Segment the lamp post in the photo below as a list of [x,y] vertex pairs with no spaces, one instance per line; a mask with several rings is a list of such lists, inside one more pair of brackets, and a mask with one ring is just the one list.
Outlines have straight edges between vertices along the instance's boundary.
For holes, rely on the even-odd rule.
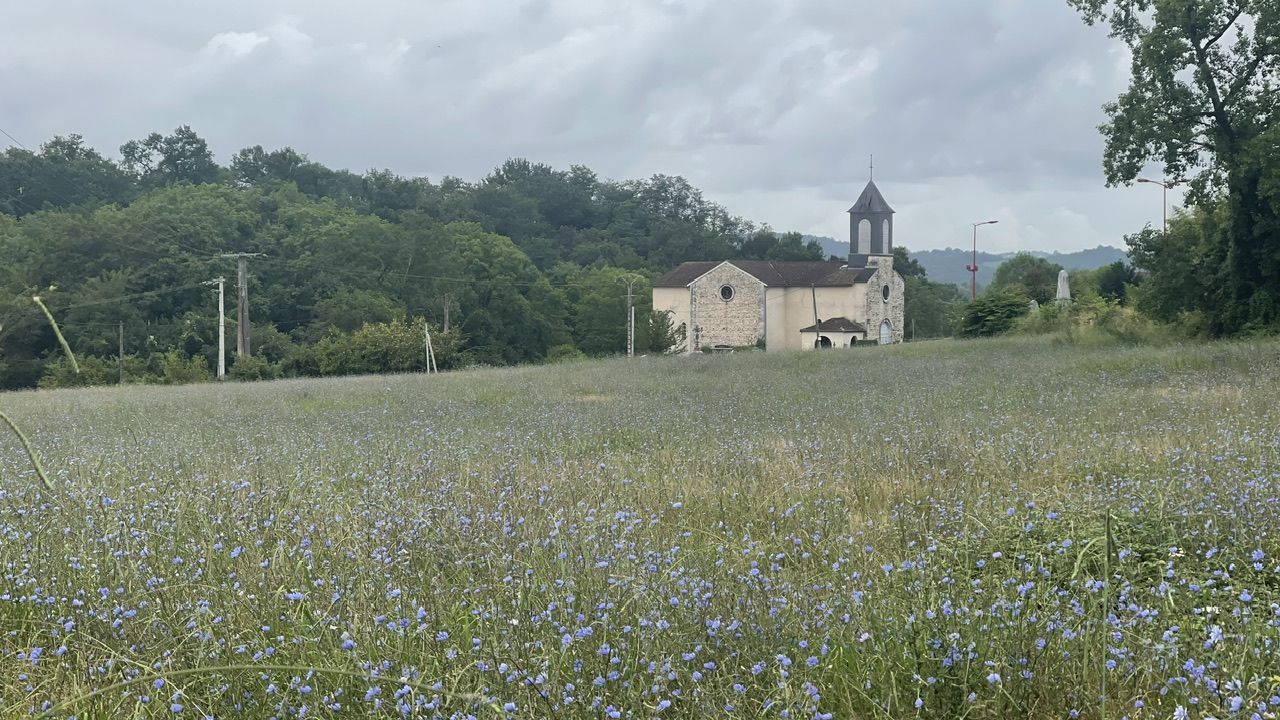
[[1143,178],[1139,178],[1136,182],[1157,185],[1162,188],[1162,231],[1167,233],[1167,192],[1169,188],[1178,186],[1182,182],[1181,180],[1167,181],[1159,181]]
[[633,287],[636,282],[644,280],[644,278],[637,275],[629,275],[622,278],[622,281],[627,283],[627,316],[626,320],[627,332],[627,357],[630,358],[634,357],[634,339],[635,329],[633,295]]
[[977,228],[982,225],[998,224],[998,220],[990,220],[981,222],[972,223],[973,231],[973,250],[972,263],[966,266],[966,270],[971,271],[971,298],[976,300],[976,279],[978,268],[976,253],[976,246]]

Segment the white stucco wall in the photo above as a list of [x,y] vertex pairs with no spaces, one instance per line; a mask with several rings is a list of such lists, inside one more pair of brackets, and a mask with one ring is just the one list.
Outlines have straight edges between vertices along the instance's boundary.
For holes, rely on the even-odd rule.
[[851,287],[811,287],[768,288],[766,306],[769,312],[768,323],[767,346],[769,350],[793,350],[804,349],[806,345],[800,333],[801,328],[812,326],[814,322],[814,302],[816,293],[818,319],[825,320],[837,317],[844,317],[859,323],[865,305],[864,298],[865,286],[855,285]]
[[671,314],[672,323],[674,328],[685,327],[685,350],[688,351],[692,333],[688,329],[692,327],[691,314],[690,291],[687,287],[673,288],[660,288],[653,288],[653,307],[655,311],[665,311]]

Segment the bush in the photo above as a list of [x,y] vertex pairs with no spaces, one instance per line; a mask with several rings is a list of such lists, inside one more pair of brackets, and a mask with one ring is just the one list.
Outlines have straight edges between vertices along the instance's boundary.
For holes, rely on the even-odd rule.
[[[1121,305],[1121,301],[1094,297],[1062,306],[1055,304],[1046,305],[1037,313],[1031,314],[1017,321],[1015,329],[1019,334],[1050,335],[1054,342],[1070,344],[1158,344],[1170,342],[1178,337],[1171,326],[1162,325],[1132,309]],[[1183,337],[1192,336],[1192,332],[1182,334]]]
[[957,334],[963,337],[977,337],[999,335],[1013,328],[1017,320],[1029,312],[1029,297],[1018,288],[992,288],[963,307]]
[[570,362],[585,359],[587,356],[572,344],[562,344],[553,347],[548,350],[547,359],[549,363],[555,363]]
[[[333,333],[312,346],[298,349],[289,359],[285,366],[291,371],[303,375],[339,375],[423,371],[427,369],[424,336],[421,322],[409,323],[394,319],[391,323],[368,323],[352,334]],[[432,333],[432,343],[437,365],[442,369],[456,367],[461,339],[457,333]]]
[[[119,361],[118,357],[102,357],[90,355],[79,355],[77,358],[80,370],[78,375],[73,369],[69,360],[64,355],[46,365],[43,373],[36,386],[43,389],[112,385],[120,383]],[[155,377],[149,373],[145,359],[129,354],[125,359],[125,383],[155,382]]]
[[239,381],[249,381],[278,379],[281,375],[281,369],[279,365],[270,363],[264,358],[259,356],[249,356],[251,357],[238,358],[230,368],[227,376]]
[[105,359],[93,356],[80,356],[78,359],[80,372],[76,373],[67,357],[60,357],[55,361],[48,364],[38,382],[37,387],[44,389],[104,385],[118,382],[119,378],[118,362],[109,362]]
[[206,382],[213,378],[206,361],[201,357],[185,357],[175,350],[170,350],[162,355],[160,381],[164,384],[184,384]]

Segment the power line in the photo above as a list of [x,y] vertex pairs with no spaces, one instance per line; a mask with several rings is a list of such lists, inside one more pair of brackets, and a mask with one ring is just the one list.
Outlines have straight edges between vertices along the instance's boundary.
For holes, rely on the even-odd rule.
[[29,150],[27,147],[8,132],[2,128],[0,128],[0,132],[10,139],[14,143],[15,143],[20,147],[25,150]]
[[174,286],[98,300],[52,307],[51,311],[58,311],[110,304],[123,301],[202,287],[202,282],[179,286]]

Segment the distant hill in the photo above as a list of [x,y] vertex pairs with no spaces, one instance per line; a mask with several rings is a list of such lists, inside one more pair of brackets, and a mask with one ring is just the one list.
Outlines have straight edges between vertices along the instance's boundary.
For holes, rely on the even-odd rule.
[[[972,251],[954,248],[911,251],[911,256],[924,267],[930,280],[967,286],[971,278],[965,268],[972,260]],[[1128,259],[1124,250],[1108,246],[1099,246],[1094,248],[1069,253],[1034,251],[1030,253],[1060,265],[1069,271],[1093,269]],[[1001,253],[978,252],[978,281],[980,286],[990,282],[998,265],[1017,254],[1013,252]],[[847,257],[849,243],[822,236],[805,236],[805,240],[816,240],[828,255]]]

